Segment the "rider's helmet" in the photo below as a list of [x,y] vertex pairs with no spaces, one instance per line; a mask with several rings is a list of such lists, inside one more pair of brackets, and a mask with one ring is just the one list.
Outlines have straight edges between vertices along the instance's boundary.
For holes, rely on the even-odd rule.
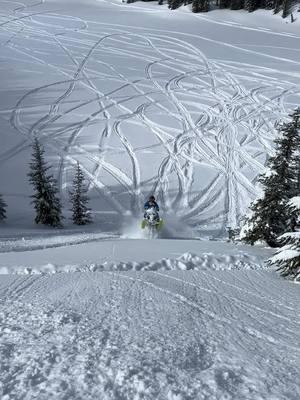
[[152,194],[149,198],[150,203],[151,202],[154,202],[155,200],[155,198]]

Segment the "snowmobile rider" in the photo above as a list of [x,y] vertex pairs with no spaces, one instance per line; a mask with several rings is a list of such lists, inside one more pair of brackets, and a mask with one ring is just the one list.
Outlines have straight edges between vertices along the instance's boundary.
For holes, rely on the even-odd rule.
[[[151,208],[154,208],[157,213],[157,219],[159,219],[159,213],[158,215],[159,209],[159,207],[156,201],[154,196],[152,194],[149,198],[149,199],[144,205],[144,209],[145,211],[147,210]],[[146,218],[146,211],[144,215],[144,218]]]
[[144,205],[144,209],[147,210],[150,208],[154,208],[158,213],[159,211],[159,207],[156,201],[154,196],[152,194],[149,198],[149,199]]

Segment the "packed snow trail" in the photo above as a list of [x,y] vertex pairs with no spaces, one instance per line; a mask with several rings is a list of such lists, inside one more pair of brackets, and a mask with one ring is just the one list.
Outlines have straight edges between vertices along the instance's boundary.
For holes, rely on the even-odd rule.
[[70,167],[79,161],[88,180],[95,210],[112,209],[122,217],[127,210],[138,216],[145,197],[150,191],[157,194],[163,210],[172,210],[182,222],[197,230],[223,231],[227,225],[236,226],[247,205],[257,194],[256,178],[263,171],[267,153],[271,153],[275,121],[286,117],[286,112],[299,102],[299,52],[290,50],[297,47],[299,39],[293,24],[288,26],[269,14],[258,13],[258,18],[267,28],[254,27],[250,15],[246,21],[244,13],[236,12],[241,22],[223,20],[218,13],[210,13],[213,17],[181,12],[170,13],[166,6],[158,9],[156,5],[139,3],[126,5],[117,1],[73,2],[64,0],[26,1],[20,3],[1,1],[2,11],[0,19],[1,73],[8,77],[1,87],[0,115],[5,127],[3,146],[0,153],[1,181],[16,170],[25,172],[16,174],[21,193],[17,193],[15,182],[8,183],[5,195],[9,196],[12,216],[24,209],[29,190],[26,185],[25,168],[32,138],[38,136],[57,168],[57,176],[61,191],[64,196],[72,176]]
[[[52,238],[39,238],[26,240],[4,241],[0,249],[0,273],[21,273],[25,271],[41,272],[50,271],[55,272],[80,270],[84,268],[89,270],[100,269],[115,269],[122,265],[122,270],[136,269],[135,265],[144,267],[142,269],[152,269],[160,268],[161,259],[170,260],[178,259],[182,264],[182,268],[189,269],[189,253],[192,257],[191,267],[201,266],[215,269],[222,266],[228,269],[245,268],[260,269],[265,260],[272,254],[271,250],[262,247],[258,248],[241,245],[234,245],[220,241],[169,239],[144,240],[140,239],[119,239],[96,235],[81,235],[81,237],[71,236],[60,236]],[[170,264],[166,263],[166,269],[172,269]],[[180,259],[183,255],[187,256]]]
[[300,307],[298,286],[281,279],[273,272],[261,271],[212,271],[100,272],[70,273],[66,274],[17,276],[13,275],[0,276],[0,319],[1,323],[0,346],[1,359],[0,388],[1,398],[18,400],[71,398],[75,400],[113,399],[186,400],[214,399],[259,400],[297,400],[300,395],[299,369],[300,365]]

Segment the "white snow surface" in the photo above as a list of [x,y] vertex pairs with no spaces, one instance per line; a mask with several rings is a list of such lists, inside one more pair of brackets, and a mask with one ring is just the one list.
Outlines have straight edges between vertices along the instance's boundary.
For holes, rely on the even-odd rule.
[[[35,250],[29,249],[0,253],[0,388],[0,397],[4,400],[59,399],[86,400],[133,400],[200,400],[204,399],[221,400],[297,400],[300,395],[300,297],[299,286],[281,278],[271,268],[266,268],[264,262],[271,254],[270,249],[213,241],[189,240],[168,240],[92,239],[92,242],[69,245]],[[77,260],[77,265],[67,263],[72,259]]]
[[[38,0],[0,1],[0,136],[0,191],[9,205],[7,222],[0,227],[0,399],[6,400],[298,400],[300,396],[300,294],[298,285],[279,277],[265,262],[272,255],[270,249],[203,239],[220,237],[227,226],[235,227],[248,204],[257,194],[256,177],[263,170],[266,154],[271,154],[275,119],[285,119],[287,112],[299,104],[300,83],[299,18],[293,25],[268,12],[216,11],[203,15],[193,15],[187,6],[173,12],[154,3],[123,4],[116,0]],[[86,175],[96,222],[84,232],[70,225],[66,218],[63,231],[34,226],[26,174],[32,140],[37,135],[45,147],[48,161],[53,164],[67,213],[66,193],[72,177],[71,166],[79,161]],[[158,240],[144,240],[139,228],[141,209],[145,196],[153,192],[157,195],[166,227]]]
[[[92,234],[91,240],[70,246],[58,244],[55,248],[51,242],[47,248],[47,240],[37,238],[33,241],[28,241],[28,248],[23,250],[17,245],[16,250],[7,246],[7,251],[0,251],[0,271],[8,273],[13,271],[20,272],[26,268],[33,268],[37,272],[41,266],[52,265],[58,270],[64,270],[69,266],[77,267],[98,265],[104,268],[116,268],[113,266],[129,263],[127,269],[131,269],[131,263],[146,263],[159,262],[163,259],[175,260],[187,253],[196,257],[200,264],[212,266],[217,265],[227,265],[229,269],[233,265],[241,263],[252,265],[262,265],[263,261],[270,256],[270,250],[262,248],[258,249],[243,245],[233,245],[220,241],[211,241],[172,239],[157,239],[153,240],[133,239],[114,239],[96,240]],[[40,249],[34,242],[46,244]],[[69,241],[65,236],[66,245]],[[25,240],[24,247],[27,241]]]
[[97,233],[91,234],[90,232],[85,234],[84,233],[70,234],[59,235],[59,234],[49,236],[47,235],[36,237],[38,236],[28,236],[24,235],[22,238],[14,237],[0,237],[0,253],[5,252],[12,252],[34,250],[41,249],[71,245],[88,242],[99,241],[99,239],[111,238],[113,235],[102,233]]
[[300,257],[300,252],[296,250],[293,249],[292,250],[290,245],[283,247],[282,250],[280,250],[270,259],[271,263],[276,263],[277,261],[281,261],[293,259],[293,258]]
[[289,205],[293,208],[300,211],[300,196],[296,196],[292,198],[291,198],[289,202]]
[[299,16],[294,24],[263,10],[250,14],[243,11],[216,10],[204,15],[190,13],[190,6],[174,11],[168,10],[167,5],[160,7],[155,2],[126,4],[116,0],[25,0],[21,2],[1,0],[0,31],[0,117],[1,121],[0,178],[1,190],[8,205],[8,223],[16,227],[29,224],[33,219],[29,196],[31,192],[27,177],[31,140],[37,135],[46,149],[47,159],[52,165],[67,210],[67,190],[74,174],[72,168],[78,160],[89,182],[93,211],[115,211],[121,220],[126,213],[139,215],[146,195],[156,193],[163,214],[173,213],[182,226],[186,225],[199,232],[215,230],[216,236],[228,226],[236,227],[249,202],[257,195],[256,177],[264,170],[266,155],[271,153],[275,134],[274,121],[285,120],[289,111],[299,104],[300,83]]
[[280,239],[286,239],[290,238],[293,239],[297,239],[294,241],[300,240],[300,231],[296,231],[294,232],[288,232],[280,236]]
[[56,273],[60,272],[111,271],[147,271],[170,270],[219,270],[227,270],[264,269],[257,263],[257,258],[242,254],[235,256],[217,256],[212,253],[205,253],[200,256],[189,253],[185,253],[175,259],[165,258],[154,261],[131,261],[114,263],[105,261],[101,264],[94,263],[81,265],[59,265],[49,264],[32,267],[17,266],[7,267],[0,267],[0,274],[25,274]]

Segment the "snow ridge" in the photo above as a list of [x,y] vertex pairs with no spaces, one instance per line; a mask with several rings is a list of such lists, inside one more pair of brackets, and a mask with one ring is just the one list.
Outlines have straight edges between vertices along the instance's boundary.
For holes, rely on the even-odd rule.
[[107,260],[101,264],[73,265],[62,265],[58,266],[50,263],[50,264],[33,267],[14,266],[12,267],[0,267],[0,274],[47,274],[63,272],[76,272],[123,271],[157,271],[161,270],[165,271],[178,270],[186,271],[191,270],[199,271],[218,270],[243,270],[247,269],[252,270],[262,269],[266,268],[261,263],[261,259],[253,255],[249,255],[241,252],[241,254],[235,255],[216,255],[212,253],[205,253],[201,256],[189,253],[185,253],[178,257],[173,259],[169,258],[164,258],[157,261],[151,261],[137,262],[133,261],[114,263]]

